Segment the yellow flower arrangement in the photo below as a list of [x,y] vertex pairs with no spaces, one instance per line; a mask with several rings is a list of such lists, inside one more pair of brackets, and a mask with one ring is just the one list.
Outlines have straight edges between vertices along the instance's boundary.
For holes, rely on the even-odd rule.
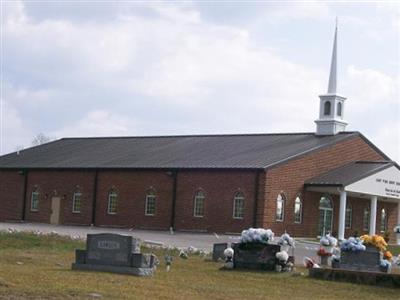
[[389,251],[385,251],[383,255],[385,259],[387,259],[389,262],[393,257],[393,256],[391,252]]
[[382,251],[382,252],[386,251],[387,245],[387,244],[383,237],[378,235],[372,235],[374,236],[367,235],[363,235],[359,238],[364,242],[365,245],[370,245],[374,246],[380,250],[378,251]]

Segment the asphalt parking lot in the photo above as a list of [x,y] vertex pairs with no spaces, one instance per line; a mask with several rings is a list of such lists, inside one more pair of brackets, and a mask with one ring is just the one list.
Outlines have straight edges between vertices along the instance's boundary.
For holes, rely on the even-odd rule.
[[[129,229],[102,227],[79,226],[56,225],[36,223],[8,223],[0,222],[0,230],[7,230],[11,229],[19,231],[38,231],[44,233],[49,233],[53,232],[62,235],[78,238],[85,239],[87,234],[102,233],[113,233],[130,235],[143,241],[148,244],[166,247],[168,246],[180,248],[186,248],[190,246],[200,250],[211,251],[214,243],[230,243],[239,241],[239,235],[225,235],[204,233],[180,232],[161,231],[147,230]],[[296,247],[294,253],[296,260],[296,264],[301,264],[305,255],[317,259],[316,253],[319,247],[317,243],[308,242],[301,239],[296,239]]]

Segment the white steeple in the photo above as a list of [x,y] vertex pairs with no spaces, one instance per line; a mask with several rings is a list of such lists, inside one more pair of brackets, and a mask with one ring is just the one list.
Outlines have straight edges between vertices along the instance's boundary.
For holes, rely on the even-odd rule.
[[335,94],[336,92],[337,72],[337,22],[336,24],[334,38],[333,50],[332,55],[330,72],[328,90],[328,94]]
[[315,121],[317,125],[316,135],[334,135],[342,131],[344,131],[347,124],[343,119],[344,111],[344,102],[346,98],[337,94],[337,35],[338,29],[336,20],[334,39],[330,71],[328,89],[327,94],[321,95],[319,96],[320,100],[320,106],[319,119]]

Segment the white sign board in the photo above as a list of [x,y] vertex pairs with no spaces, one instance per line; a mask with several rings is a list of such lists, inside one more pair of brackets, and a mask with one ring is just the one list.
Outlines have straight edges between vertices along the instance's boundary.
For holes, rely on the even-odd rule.
[[393,166],[370,176],[362,179],[345,187],[345,191],[354,192],[364,194],[368,194],[383,197],[396,199],[400,199],[400,170]]

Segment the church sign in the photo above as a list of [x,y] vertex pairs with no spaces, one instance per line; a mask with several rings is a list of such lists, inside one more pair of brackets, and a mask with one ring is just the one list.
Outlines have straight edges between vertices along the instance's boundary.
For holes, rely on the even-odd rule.
[[345,187],[345,191],[374,195],[381,197],[400,199],[400,170],[395,166],[386,169],[362,179]]

